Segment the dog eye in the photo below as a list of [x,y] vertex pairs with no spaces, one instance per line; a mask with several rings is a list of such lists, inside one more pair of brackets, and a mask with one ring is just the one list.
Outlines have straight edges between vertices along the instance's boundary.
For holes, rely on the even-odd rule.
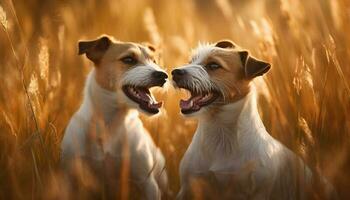
[[211,63],[208,63],[205,67],[210,70],[215,70],[220,68],[222,66],[220,65],[219,64],[214,62],[209,62]]
[[124,64],[133,65],[137,63],[138,61],[134,58],[130,56],[127,56],[121,59],[121,60]]

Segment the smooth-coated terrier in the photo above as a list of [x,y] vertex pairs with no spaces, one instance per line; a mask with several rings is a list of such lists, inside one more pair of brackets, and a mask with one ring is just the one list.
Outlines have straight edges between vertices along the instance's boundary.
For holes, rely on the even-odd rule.
[[175,87],[186,89],[190,92],[191,96],[188,100],[181,100],[180,105],[182,114],[186,116],[195,116],[198,120],[198,126],[191,143],[182,159],[180,166],[180,178],[181,188],[177,199],[190,199],[202,192],[202,197],[209,199],[307,199],[306,194],[312,184],[312,172],[298,156],[272,137],[266,130],[260,118],[257,107],[256,93],[251,81],[256,77],[264,74],[270,70],[270,64],[252,57],[246,50],[242,50],[229,40],[223,40],[215,44],[201,45],[193,52],[191,62],[172,71],[173,80]]
[[[93,63],[94,67],[87,77],[82,105],[71,119],[65,133],[62,144],[61,162],[68,171],[73,169],[76,160],[83,160],[85,164],[102,174],[114,183],[120,174],[106,174],[111,168],[118,173],[124,167],[123,172],[130,172],[130,178],[141,190],[144,197],[149,200],[160,199],[162,194],[167,193],[167,177],[165,169],[165,161],[161,152],[156,146],[138,116],[137,110],[152,115],[158,113],[163,103],[156,101],[150,92],[149,88],[163,85],[166,81],[167,75],[155,62],[155,48],[150,45],[117,41],[108,36],[103,36],[95,40],[79,42],[79,55],[85,54]],[[117,188],[112,188],[110,192],[115,192]],[[104,167],[105,160],[109,161]]]

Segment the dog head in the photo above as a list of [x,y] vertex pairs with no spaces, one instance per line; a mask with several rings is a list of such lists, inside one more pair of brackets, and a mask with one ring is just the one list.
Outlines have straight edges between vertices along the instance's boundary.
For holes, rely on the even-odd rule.
[[156,63],[155,56],[156,49],[150,45],[128,42],[115,41],[114,39],[108,36],[103,36],[95,40],[89,41],[81,41],[78,43],[79,49],[79,55],[85,54],[94,64],[96,73],[96,81],[102,88],[117,93],[118,102],[133,107],[135,107],[144,112],[150,114],[157,114],[163,102],[157,102],[149,90],[152,87],[159,86],[163,86],[168,76]]
[[172,71],[174,87],[183,88],[189,91],[192,96],[187,100],[181,100],[180,105],[182,114],[188,114],[201,113],[197,111],[203,111],[220,106],[232,103],[242,98],[249,93],[249,84],[251,80],[266,73],[271,68],[270,64],[259,60],[249,55],[248,51],[240,49],[232,42],[227,40],[223,40],[211,45],[201,45],[193,52],[191,60],[187,65],[177,68]]

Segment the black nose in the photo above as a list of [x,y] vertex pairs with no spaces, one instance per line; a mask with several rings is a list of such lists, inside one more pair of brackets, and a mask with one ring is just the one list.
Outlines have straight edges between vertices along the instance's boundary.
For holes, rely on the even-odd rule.
[[172,74],[172,76],[182,76],[186,74],[186,71],[183,69],[176,69],[171,72]]
[[159,71],[154,72],[152,73],[152,77],[156,79],[160,79],[164,80],[164,79],[168,78],[168,75],[166,73]]

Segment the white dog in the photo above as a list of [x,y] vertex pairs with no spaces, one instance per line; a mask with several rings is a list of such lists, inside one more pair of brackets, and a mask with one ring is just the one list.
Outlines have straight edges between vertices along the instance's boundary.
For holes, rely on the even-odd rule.
[[205,198],[214,199],[305,199],[312,184],[312,174],[309,168],[295,154],[269,135],[261,120],[257,108],[256,93],[250,82],[256,77],[265,74],[270,68],[270,64],[251,57],[248,52],[240,49],[230,41],[224,40],[212,45],[201,45],[194,52],[190,63],[172,71],[173,79],[175,87],[184,88],[192,94],[188,100],[181,100],[180,104],[182,115],[198,117],[198,126],[191,143],[180,164],[180,174],[181,188],[177,199],[184,199],[193,198],[203,192]]
[[[85,54],[94,64],[94,68],[88,76],[86,83],[83,102],[79,109],[74,115],[70,121],[63,138],[61,159],[65,168],[70,170],[75,160],[82,159],[92,168],[97,170],[109,179],[117,179],[119,174],[106,174],[105,168],[119,170],[125,162],[130,169],[124,170],[125,174],[130,171],[131,180],[140,187],[147,200],[161,199],[161,194],[167,192],[167,176],[164,169],[165,162],[162,154],[156,146],[149,134],[144,128],[135,108],[147,114],[157,114],[163,103],[156,101],[148,89],[155,86],[162,86],[166,81],[168,75],[155,64],[155,48],[149,45],[143,45],[135,43],[115,41],[112,37],[104,36],[92,41],[79,41],[79,54]],[[106,160],[110,161],[105,167]],[[112,189],[114,193],[117,188]]]

